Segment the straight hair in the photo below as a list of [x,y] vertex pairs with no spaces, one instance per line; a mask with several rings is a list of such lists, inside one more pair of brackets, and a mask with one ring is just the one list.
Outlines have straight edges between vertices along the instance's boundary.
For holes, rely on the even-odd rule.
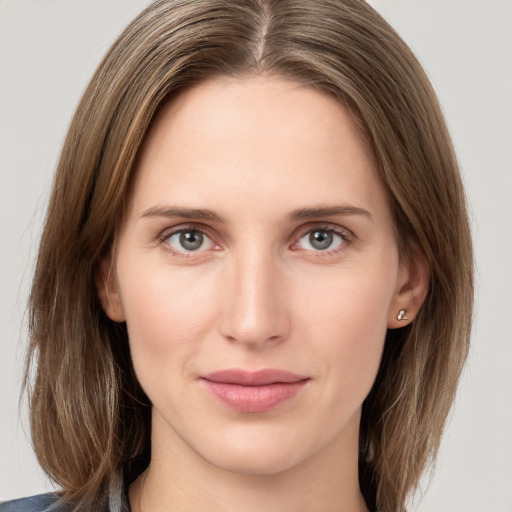
[[[438,101],[426,74],[406,44],[377,12],[362,0],[157,0],[131,22],[107,53],[85,91],[69,128],[56,171],[29,302],[30,343],[25,381],[30,398],[33,445],[43,470],[62,487],[62,499],[78,509],[99,510],[107,503],[109,483],[119,474],[132,479],[150,460],[150,403],[136,379],[130,356],[126,326],[112,321],[104,314],[94,285],[99,263],[111,250],[128,202],[137,155],[160,107],[186,88],[220,77],[278,76],[332,95],[349,109],[360,130],[387,193],[402,258],[413,257],[415,247],[426,257],[431,275],[429,294],[417,317],[406,327],[388,331],[382,361],[374,386],[363,405],[360,433],[359,476],[361,490],[370,511],[402,512],[425,470],[434,459],[468,351],[473,299],[473,270],[472,247],[464,192],[454,152]],[[33,382],[28,376],[33,368],[36,372]]]

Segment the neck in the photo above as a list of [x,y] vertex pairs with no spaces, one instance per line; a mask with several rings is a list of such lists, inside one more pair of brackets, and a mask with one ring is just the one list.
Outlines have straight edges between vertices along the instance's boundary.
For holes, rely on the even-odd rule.
[[252,474],[248,472],[233,472],[214,466],[185,444],[178,436],[170,440],[168,434],[164,440],[157,434],[159,430],[158,421],[153,422],[152,458],[150,466],[129,488],[129,499],[132,512],[157,512],[171,510],[175,512],[197,512],[207,510],[211,512],[224,512],[236,510],[247,512],[259,512],[263,510],[271,512],[307,511],[330,512],[367,512],[358,482],[357,428],[355,438],[349,440],[344,436],[329,443],[318,452],[290,468],[271,474]]

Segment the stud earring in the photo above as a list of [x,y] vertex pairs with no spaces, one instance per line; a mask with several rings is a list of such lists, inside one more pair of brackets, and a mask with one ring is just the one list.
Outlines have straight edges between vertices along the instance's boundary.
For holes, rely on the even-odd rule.
[[405,309],[400,309],[400,310],[397,316],[397,320],[400,321],[404,320],[408,320],[407,316],[405,314]]

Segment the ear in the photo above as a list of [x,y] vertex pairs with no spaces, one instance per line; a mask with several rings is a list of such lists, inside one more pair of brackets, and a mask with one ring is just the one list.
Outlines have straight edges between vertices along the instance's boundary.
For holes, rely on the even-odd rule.
[[116,322],[124,322],[126,319],[119,292],[114,273],[111,256],[109,256],[102,259],[95,273],[95,281],[97,293],[104,311],[107,316],[112,320]]
[[398,275],[396,291],[391,304],[388,314],[388,328],[394,329],[402,327],[411,323],[418,313],[427,296],[430,283],[430,269],[424,253],[415,245],[401,261]]

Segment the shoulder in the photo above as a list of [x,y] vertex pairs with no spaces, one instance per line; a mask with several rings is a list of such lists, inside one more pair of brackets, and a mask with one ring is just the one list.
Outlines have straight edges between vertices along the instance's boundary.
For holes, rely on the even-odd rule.
[[13,500],[4,502],[0,502],[0,512],[44,512],[48,510],[48,512],[62,512],[66,509],[58,504],[58,495],[51,493],[47,494],[42,494]]

